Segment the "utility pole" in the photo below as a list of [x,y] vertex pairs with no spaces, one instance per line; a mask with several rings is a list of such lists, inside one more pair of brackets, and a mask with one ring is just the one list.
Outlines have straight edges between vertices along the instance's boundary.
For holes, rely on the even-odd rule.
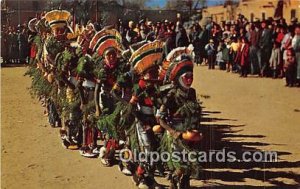
[[21,9],[20,11],[20,0],[18,0],[18,24],[19,26],[21,21],[19,20],[21,20],[20,13]]

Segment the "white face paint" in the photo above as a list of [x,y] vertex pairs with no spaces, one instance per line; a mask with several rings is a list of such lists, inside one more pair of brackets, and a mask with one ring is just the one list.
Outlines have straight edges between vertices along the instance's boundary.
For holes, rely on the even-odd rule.
[[185,89],[189,89],[191,87],[193,80],[193,73],[191,72],[187,72],[183,74],[179,77],[179,84]]

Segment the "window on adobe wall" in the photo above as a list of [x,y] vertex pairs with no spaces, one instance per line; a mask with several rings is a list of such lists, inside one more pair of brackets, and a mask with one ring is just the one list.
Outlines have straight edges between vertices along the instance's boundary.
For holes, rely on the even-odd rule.
[[296,18],[296,9],[292,9],[291,12],[291,19],[294,18]]
[[262,12],[262,20],[265,20],[266,16],[266,13],[264,12]]
[[251,13],[250,16],[250,21],[253,22],[254,20],[254,13]]

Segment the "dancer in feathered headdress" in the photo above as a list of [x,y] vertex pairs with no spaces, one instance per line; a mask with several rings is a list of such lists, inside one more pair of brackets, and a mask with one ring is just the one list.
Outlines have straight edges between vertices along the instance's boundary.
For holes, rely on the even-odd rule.
[[[157,150],[158,146],[158,142],[155,136],[152,128],[156,125],[155,113],[159,103],[156,101],[158,98],[158,68],[162,61],[164,42],[156,40],[158,41],[148,42],[141,45],[137,50],[133,51],[129,61],[131,65],[131,69],[132,73],[136,79],[132,81],[135,85],[132,97],[130,103],[134,108],[136,118],[134,123],[128,133],[130,139],[129,141],[131,149],[136,149],[137,151],[146,153]],[[132,170],[134,175],[134,179],[139,188],[158,186],[154,178],[154,174],[153,170],[158,166],[158,162],[153,165],[149,162],[138,162],[136,169]]]
[[[93,54],[92,61],[92,71],[86,71],[87,66],[79,66],[84,64],[84,62],[79,62],[78,73],[90,73],[83,76],[82,88],[85,92],[87,88],[93,88],[93,100],[90,99],[89,102],[93,102],[93,106],[96,108],[95,119],[108,120],[102,117],[106,115],[111,115],[115,108],[114,100],[110,92],[117,81],[118,77],[124,72],[123,70],[126,65],[120,58],[120,54],[122,50],[121,40],[121,36],[116,30],[112,29],[103,29],[94,35],[89,44],[88,49],[89,53]],[[82,150],[82,155],[89,154],[87,153],[91,150],[87,148],[90,142],[93,141],[95,142],[95,138],[91,140],[89,134],[84,141],[84,147]],[[100,155],[102,163],[106,165],[110,165],[110,148],[108,148],[105,155]],[[84,135],[85,135],[95,128],[91,125],[84,128]],[[110,123],[98,121],[101,123],[99,127],[101,131],[105,127]],[[115,141],[109,140],[108,139],[107,144],[115,144]],[[111,136],[115,134],[112,133],[108,133],[107,136]],[[87,115],[91,114],[91,112],[86,112]]]
[[[188,53],[187,49],[181,49],[177,48],[170,53],[167,57],[167,60],[170,60],[168,66],[165,66],[166,70],[164,79],[164,83],[169,85],[169,87],[164,88],[166,91],[163,96],[162,104],[157,114],[160,124],[166,131],[161,142],[161,150],[171,153],[176,152],[180,153],[184,150],[188,151],[195,151],[200,150],[194,147],[201,141],[202,136],[199,130],[201,112],[201,108],[196,97],[196,91],[191,87],[193,80],[193,60]],[[195,174],[199,167],[196,163],[184,162],[181,160],[178,162],[171,160],[167,164],[172,173],[171,180],[171,184],[173,187],[184,188],[189,188],[189,181],[190,175]]]
[[71,27],[70,26],[69,21],[71,18],[71,13],[65,10],[53,10],[49,12],[48,12],[45,14],[46,24],[48,24],[51,29],[53,35],[60,41],[64,41],[68,40],[67,36],[74,33]]

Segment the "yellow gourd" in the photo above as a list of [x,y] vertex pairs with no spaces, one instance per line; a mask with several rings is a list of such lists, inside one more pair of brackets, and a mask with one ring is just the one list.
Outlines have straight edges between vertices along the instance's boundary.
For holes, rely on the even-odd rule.
[[158,125],[155,125],[155,127],[154,125],[152,129],[154,133],[159,133],[163,132],[163,130],[162,126]]
[[201,132],[200,134],[200,132],[196,130],[191,130],[193,131],[187,131],[183,133],[182,132],[182,137],[184,140],[191,141],[195,141],[193,142],[200,141],[203,137]]

